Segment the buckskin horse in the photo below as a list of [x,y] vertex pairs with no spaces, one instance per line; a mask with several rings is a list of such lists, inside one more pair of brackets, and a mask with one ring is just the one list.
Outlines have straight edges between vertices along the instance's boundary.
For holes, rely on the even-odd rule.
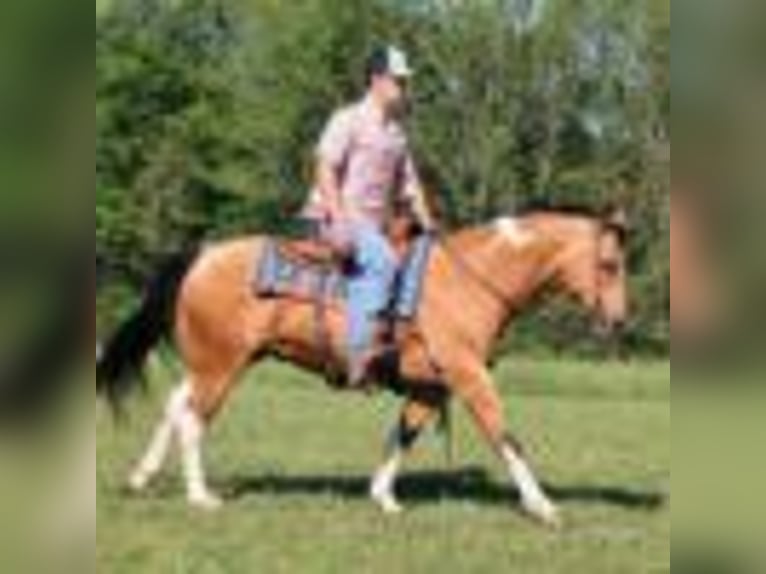
[[[560,524],[559,510],[540,485],[519,441],[507,430],[501,399],[488,366],[493,348],[515,314],[532,303],[536,296],[551,288],[575,297],[607,327],[616,327],[625,321],[627,313],[624,216],[544,210],[457,231],[436,241],[427,263],[418,312],[413,325],[399,341],[399,388],[404,398],[403,410],[387,444],[386,457],[371,481],[370,496],[387,514],[401,511],[393,486],[401,465],[422,430],[437,418],[444,403],[455,396],[468,408],[484,437],[506,465],[520,492],[522,508],[532,517],[552,527]],[[169,396],[166,409],[145,454],[129,477],[129,487],[142,492],[160,471],[175,437],[180,443],[188,503],[204,509],[217,509],[222,502],[208,487],[202,460],[202,438],[245,369],[270,355],[318,372],[330,362],[343,368],[344,317],[342,304],[332,303],[323,315],[330,345],[318,343],[315,307],[308,301],[254,295],[250,278],[270,238],[253,237],[219,243],[169,259],[148,288],[142,306],[114,335],[97,365],[98,391],[117,402],[140,382],[137,376],[153,347],[173,328],[186,377]]]

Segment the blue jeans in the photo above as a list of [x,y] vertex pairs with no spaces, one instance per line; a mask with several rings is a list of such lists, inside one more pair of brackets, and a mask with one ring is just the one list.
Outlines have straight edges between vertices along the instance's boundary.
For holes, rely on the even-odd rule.
[[385,310],[388,304],[397,269],[397,257],[387,238],[376,225],[365,223],[353,223],[349,230],[349,239],[354,251],[354,268],[348,277],[347,342],[352,364],[361,359],[372,343],[378,316]]

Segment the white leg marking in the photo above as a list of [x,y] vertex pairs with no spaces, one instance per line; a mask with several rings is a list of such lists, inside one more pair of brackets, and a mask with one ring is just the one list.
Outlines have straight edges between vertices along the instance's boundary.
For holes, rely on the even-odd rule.
[[187,498],[193,506],[206,510],[216,510],[222,505],[222,501],[209,490],[206,481],[202,458],[201,445],[204,434],[204,425],[187,400],[184,408],[178,420],[178,425],[182,450],[182,457],[187,489]]
[[532,516],[549,526],[557,527],[561,525],[560,512],[544,492],[528,464],[512,447],[507,446],[502,449],[502,455],[507,464],[511,476],[520,490],[523,509]]
[[167,457],[173,437],[176,424],[187,404],[190,394],[190,388],[187,383],[183,383],[170,394],[162,420],[158,425],[148,448],[144,456],[131,475],[129,485],[132,490],[140,492],[146,489],[152,480],[160,471]]
[[403,508],[397,500],[394,489],[395,483],[398,473],[403,461],[403,454],[398,443],[398,427],[396,427],[389,438],[387,449],[387,455],[386,460],[378,470],[373,478],[370,489],[370,495],[374,502],[387,514],[397,514],[402,512]]

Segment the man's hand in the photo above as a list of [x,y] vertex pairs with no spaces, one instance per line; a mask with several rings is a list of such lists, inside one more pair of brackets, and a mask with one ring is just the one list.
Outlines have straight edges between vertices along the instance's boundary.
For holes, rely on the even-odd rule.
[[437,232],[437,225],[435,220],[432,215],[426,199],[425,190],[419,187],[412,195],[411,206],[412,211],[423,233],[429,234],[433,234]]
[[345,219],[345,212],[343,208],[340,189],[336,170],[330,165],[320,162],[317,168],[317,182],[323,201],[323,217],[329,223],[333,223],[341,221]]
[[323,221],[328,224],[332,224],[337,223],[344,220],[344,215],[343,211],[340,206],[334,205],[327,201],[323,207],[322,216]]

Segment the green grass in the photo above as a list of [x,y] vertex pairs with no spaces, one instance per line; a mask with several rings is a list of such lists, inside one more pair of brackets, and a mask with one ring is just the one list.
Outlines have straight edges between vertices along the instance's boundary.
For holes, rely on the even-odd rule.
[[537,461],[540,472],[562,504],[567,525],[562,532],[548,532],[521,516],[499,465],[488,453],[462,411],[456,416],[457,456],[453,467],[448,468],[438,435],[427,434],[409,463],[399,492],[409,511],[400,517],[382,517],[365,498],[367,475],[379,460],[381,435],[396,414],[397,401],[387,397],[368,398],[334,394],[304,375],[274,364],[258,370],[238,390],[207,445],[211,479],[230,499],[221,513],[206,516],[186,508],[175,463],[146,498],[127,497],[121,490],[128,468],[145,445],[170,377],[155,375],[156,390],[136,402],[129,424],[116,427],[105,419],[99,421],[97,571],[111,574],[324,573],[462,573],[622,574],[670,572],[670,363],[613,365],[518,361],[502,365],[497,372],[511,423]]

